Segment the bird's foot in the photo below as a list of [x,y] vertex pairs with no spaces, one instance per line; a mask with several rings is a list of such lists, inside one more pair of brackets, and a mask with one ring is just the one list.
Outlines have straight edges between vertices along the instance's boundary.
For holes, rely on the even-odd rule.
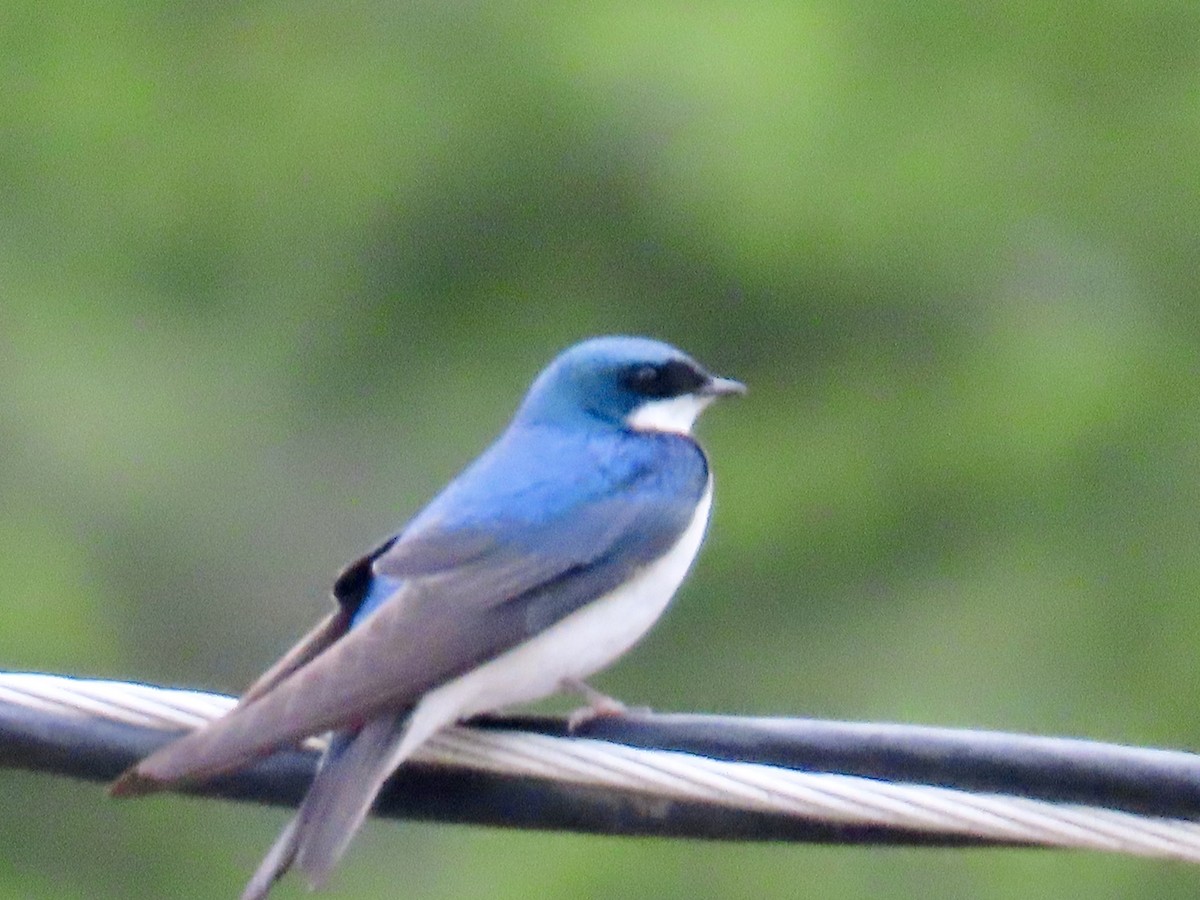
[[632,714],[647,714],[652,711],[647,707],[630,707],[618,700],[598,691],[579,679],[568,679],[563,682],[563,689],[582,695],[588,704],[575,710],[567,717],[567,728],[569,733],[573,733],[586,724],[596,719],[601,718],[624,716]]

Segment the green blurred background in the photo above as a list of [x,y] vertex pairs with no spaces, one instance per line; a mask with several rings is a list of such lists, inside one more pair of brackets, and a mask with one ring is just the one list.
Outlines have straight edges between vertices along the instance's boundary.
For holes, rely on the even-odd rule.
[[[239,690],[321,613],[336,569],[405,519],[500,430],[534,373],[560,348],[590,333],[631,332],[666,338],[751,387],[750,397],[710,412],[700,428],[719,479],[713,529],[697,569],[659,629],[596,685],[627,700],[664,709],[897,720],[1200,748],[1200,366],[1195,290],[1200,203],[1200,6],[1187,2],[980,3],[798,0],[773,3],[50,3],[0,8],[0,666]],[[369,826],[333,882],[337,897],[1194,897],[1195,869],[1097,855],[760,847],[518,834],[414,824]],[[0,772],[0,897],[234,897],[283,822],[284,812],[167,797],[116,805],[96,786]]]

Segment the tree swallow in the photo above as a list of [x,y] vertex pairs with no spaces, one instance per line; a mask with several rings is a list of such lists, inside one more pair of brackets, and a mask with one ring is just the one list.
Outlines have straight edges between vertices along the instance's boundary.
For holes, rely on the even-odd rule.
[[629,650],[661,615],[698,553],[709,518],[713,485],[705,455],[690,433],[696,418],[715,397],[744,393],[743,384],[713,375],[677,348],[646,338],[609,336],[589,339],[564,351],[538,376],[504,433],[402,530],[344,569],[333,586],[336,609],[253,685],[229,714],[165,746],[125,773],[111,788],[114,796],[139,794],[224,773],[311,736],[333,732],[321,765],[300,807],[245,889],[244,900],[258,900],[293,865],[315,887],[323,883],[362,823],[386,778],[439,729],[482,712],[536,700],[562,690],[581,690],[603,713],[602,697],[582,682]]

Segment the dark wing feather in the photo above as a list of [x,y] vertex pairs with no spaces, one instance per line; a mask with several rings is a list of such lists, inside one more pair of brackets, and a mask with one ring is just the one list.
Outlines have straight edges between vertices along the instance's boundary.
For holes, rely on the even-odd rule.
[[239,704],[245,705],[267,693],[295,671],[310,662],[346,634],[367,595],[373,578],[373,565],[377,559],[395,549],[392,569],[405,571],[405,577],[427,575],[464,562],[468,559],[482,557],[494,540],[472,535],[469,539],[457,541],[452,548],[450,540],[414,539],[398,547],[395,536],[344,568],[334,582],[333,593],[339,607],[319,623],[243,693]]
[[287,653],[262,675],[244,692],[239,701],[240,705],[246,705],[264,695],[297,670],[310,662],[343,636],[350,626],[355,608],[339,606],[290,649]]
[[[398,578],[412,578],[435,574],[485,556],[496,545],[496,539],[491,535],[479,532],[453,533],[435,531],[401,538],[394,536],[345,567],[336,578],[333,588],[334,599],[353,615],[358,611],[370,591],[375,573],[383,574]],[[387,560],[389,572],[380,571],[380,560]]]
[[[430,689],[494,657],[615,587],[637,568],[657,558],[674,544],[689,521],[704,482],[700,479],[695,497],[668,490],[598,501],[572,511],[569,529],[553,522],[517,545],[487,535],[424,534],[400,540],[375,559],[375,571],[405,581],[381,607],[316,655],[226,715],[154,753],[114,784],[114,794],[141,793],[182,778],[200,779],[231,769],[277,748],[321,732],[355,726],[380,715],[409,707]],[[699,475],[707,476],[701,456]]]

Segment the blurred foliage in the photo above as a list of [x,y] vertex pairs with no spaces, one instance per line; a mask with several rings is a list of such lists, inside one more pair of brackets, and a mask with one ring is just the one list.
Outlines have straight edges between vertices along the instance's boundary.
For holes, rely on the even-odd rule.
[[[1193,2],[860,3],[636,4],[49,2],[0,8],[0,579],[0,666],[239,689],[321,612],[333,572],[407,517],[501,428],[534,372],[560,348],[590,333],[635,331],[668,339],[752,386],[749,398],[710,413],[701,429],[720,482],[713,530],[698,569],[661,627],[598,684],[631,701],[668,709],[882,718],[1199,748],[1200,330],[1195,290],[1200,191],[1200,7]],[[418,825],[372,825],[334,882],[342,897],[1181,897],[1194,895],[1195,873],[1178,867],[1089,855],[751,847],[498,833]],[[117,806],[92,786],[0,774],[0,897],[235,896],[284,815],[169,797]]]

